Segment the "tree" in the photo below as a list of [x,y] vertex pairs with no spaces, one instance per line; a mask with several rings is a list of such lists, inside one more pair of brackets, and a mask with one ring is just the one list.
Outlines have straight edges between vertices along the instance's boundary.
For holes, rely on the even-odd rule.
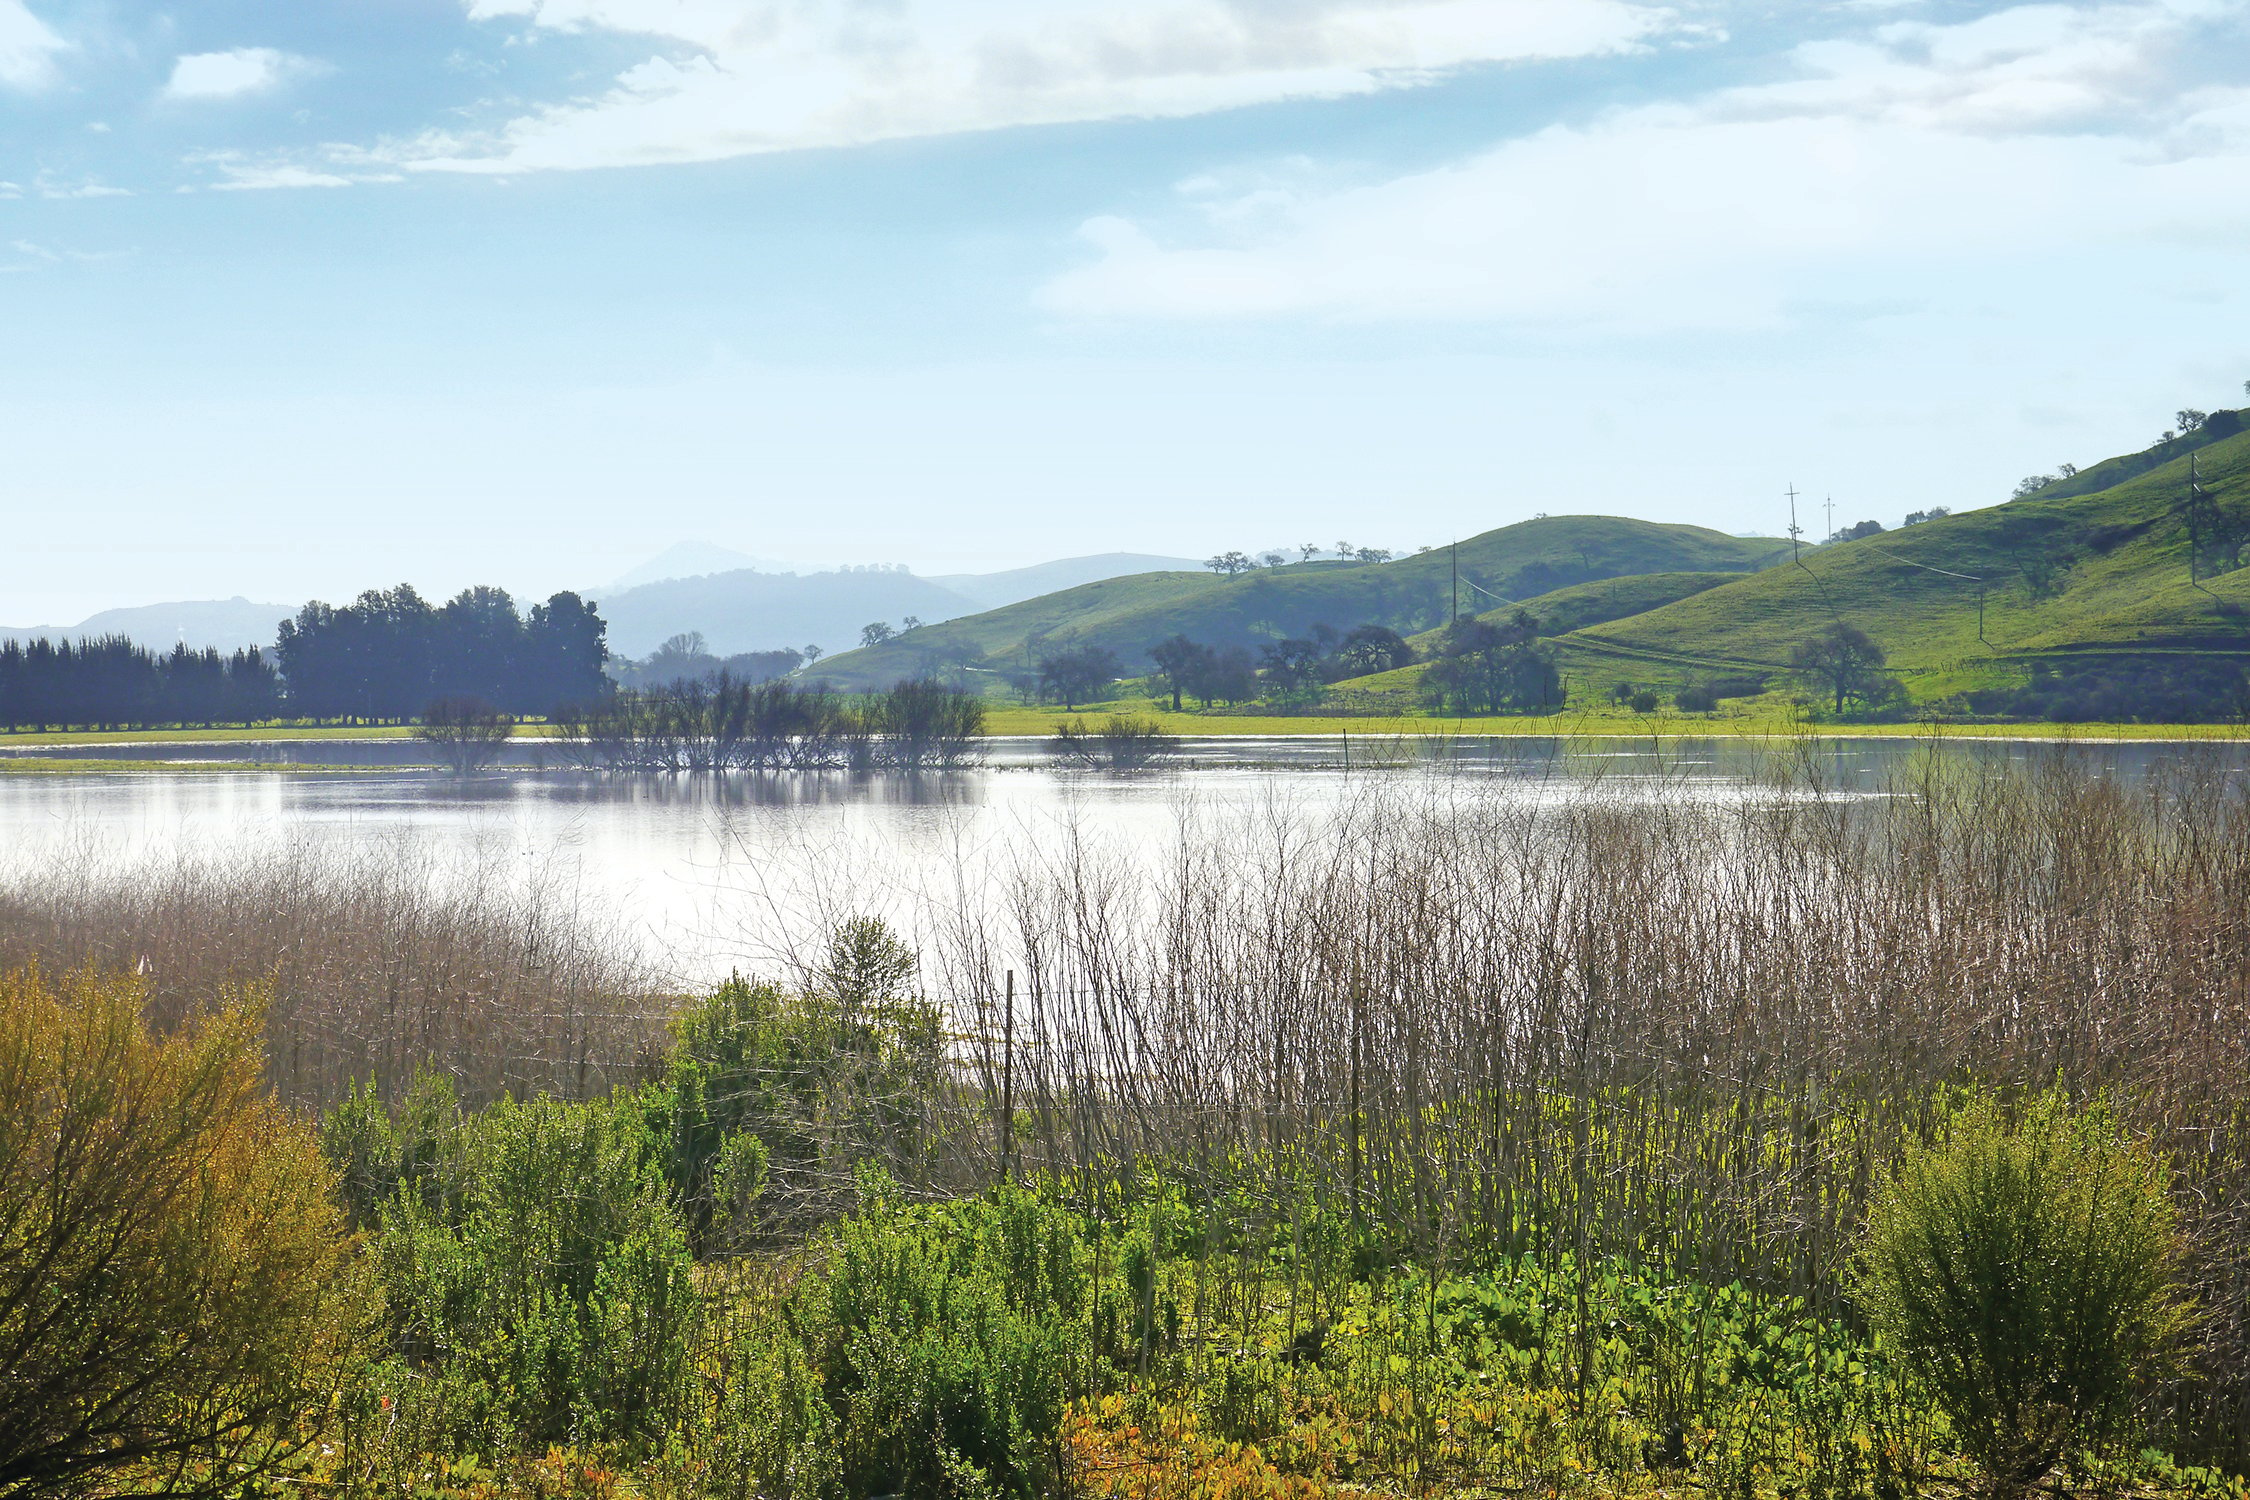
[[1414,658],[1412,647],[1394,630],[1376,623],[1363,623],[1345,635],[1334,653],[1336,661],[1351,675],[1363,675],[1390,670],[1410,664]]
[[808,643],[802,650],[804,661],[808,666],[815,664],[825,653],[823,648],[817,643]]
[[1180,633],[1151,648],[1149,654],[1170,691],[1174,712],[1182,711],[1182,693],[1192,690],[1200,675],[1207,672],[1213,660],[1212,648],[1193,641]]
[[107,1493],[244,1494],[319,1435],[305,1415],[323,1411],[378,1309],[312,1125],[280,1108],[265,1089],[255,1013],[230,1007],[178,1035],[159,1039],[143,1025],[144,990],[132,981],[79,976],[54,989],[33,972],[0,978],[0,1495],[41,1497]]
[[1830,535],[1826,540],[1830,543],[1847,542],[1882,533],[1884,529],[1879,522],[1869,519],[1841,528]]
[[1335,545],[1335,554],[1339,560],[1349,560],[1354,556],[1355,550],[1352,544],[1347,541],[1339,540]]
[[[1318,544],[1309,543],[1299,544],[1297,549],[1301,562],[1309,562],[1318,555],[1321,549]],[[2246,389],[2250,389],[2250,383],[2246,383]]]
[[897,632],[886,622],[876,621],[863,626],[860,633],[860,642],[863,647],[874,647],[893,639]]
[[1237,703],[1250,699],[1256,691],[1256,673],[1253,659],[1247,647],[1233,646],[1216,651],[1190,688],[1207,707],[1214,701]]
[[1238,550],[1223,553],[1208,559],[1205,564],[1206,568],[1230,578],[1254,569],[1255,565],[1245,553]]
[[1286,696],[1319,686],[1321,679],[1322,651],[1317,643],[1308,639],[1290,638],[1268,644],[1262,649],[1260,665],[1261,673],[1268,685]]
[[1389,561],[1394,554],[1390,549],[1363,547],[1355,550],[1355,559],[1363,563],[1379,563]]
[[2176,425],[2179,432],[2183,436],[2192,434],[2202,429],[2208,418],[2208,412],[2190,408],[2180,410],[2176,415]]
[[1467,615],[1453,621],[1439,638],[1438,654],[1423,675],[1424,690],[1436,705],[1461,713],[1520,711],[1552,708],[1561,702],[1560,679],[1552,650],[1538,641],[1538,623],[1528,612],[1518,608],[1502,626]]
[[524,629],[524,653],[520,678],[502,703],[515,711],[548,715],[569,704],[591,701],[609,690],[605,669],[610,657],[605,624],[594,603],[571,591],[559,591],[530,610]]
[[2033,495],[2048,486],[2056,482],[2056,476],[2051,474],[2038,474],[2025,477],[2019,481],[2011,495],[2010,499],[2022,499]]
[[1286,564],[1287,559],[1284,553],[1277,551],[1268,551],[1261,554],[1258,560],[1262,565],[1270,569],[1279,568]]
[[1950,507],[1935,506],[1928,509],[1910,512],[1902,520],[1902,528],[1944,518],[1951,514]]
[[454,774],[465,776],[486,769],[501,755],[512,732],[511,720],[482,699],[464,696],[450,696],[435,700],[424,709],[415,736],[433,750]]
[[1113,651],[1099,646],[1084,646],[1064,650],[1042,658],[1037,662],[1037,687],[1042,696],[1062,701],[1066,709],[1074,709],[1080,701],[1092,698],[1121,674],[1121,663]]
[[923,621],[917,616],[911,614],[903,617],[901,624],[901,631],[913,631],[922,627]]
[[1886,655],[1863,631],[1839,621],[1794,647],[1790,661],[1797,671],[1832,696],[1835,712],[1842,713],[1848,701],[1870,702],[1884,696],[1890,681],[1883,673]]

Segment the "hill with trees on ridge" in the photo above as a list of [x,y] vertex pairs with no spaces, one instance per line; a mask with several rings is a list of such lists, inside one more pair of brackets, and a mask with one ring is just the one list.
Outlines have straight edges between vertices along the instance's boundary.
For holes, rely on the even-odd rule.
[[1106,580],[901,634],[895,639],[820,662],[819,674],[844,686],[878,684],[929,673],[1031,670],[1042,655],[1067,650],[1113,651],[1128,672],[1145,671],[1155,645],[1180,634],[1216,649],[1256,646],[1310,633],[1322,626],[1340,632],[1368,623],[1407,633],[1443,625],[1452,609],[1457,565],[1461,607],[1534,596],[1579,583],[1648,573],[1748,572],[1786,556],[1786,544],[1770,538],[1742,538],[1699,527],[1602,516],[1539,517],[1475,536],[1450,547],[1382,561],[1328,560],[1249,566],[1244,571],[1163,572]]
[[[1527,602],[1580,699],[1627,685],[1674,693],[1723,679],[1748,692],[1804,678],[1795,654],[1805,643],[1836,630],[1858,632],[1882,659],[1876,680],[1896,684],[1887,711],[1933,703],[2041,717],[2225,717],[2249,706],[2250,658],[2250,413],[2219,412],[2188,441],[2172,433],[2146,453],[2108,461],[2025,492],[2010,503],[1884,531],[1862,523],[1778,566],[1747,576],[1671,581],[1655,575],[1567,589]],[[1346,691],[1405,693],[1417,688],[1424,663],[1335,684]],[[2074,481],[2092,473],[2113,476],[2109,486],[2082,492]],[[1437,645],[1434,631],[1415,640],[1425,654]],[[1504,607],[1482,616],[1497,623],[1513,613]]]

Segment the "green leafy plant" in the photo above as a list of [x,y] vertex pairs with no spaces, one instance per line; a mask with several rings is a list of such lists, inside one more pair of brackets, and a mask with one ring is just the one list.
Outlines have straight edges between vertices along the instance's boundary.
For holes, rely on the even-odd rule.
[[1994,1097],[1978,1097],[1953,1116],[1942,1140],[1910,1151],[1872,1204],[1858,1286],[1859,1299],[1874,1325],[1928,1386],[1963,1450],[1987,1473],[1995,1496],[2018,1495],[2078,1450],[2100,1456],[2126,1443],[2190,1321],[2179,1283],[2180,1231],[2163,1164],[2098,1108],[2075,1113],[2059,1095],[2036,1097],[2015,1119]]

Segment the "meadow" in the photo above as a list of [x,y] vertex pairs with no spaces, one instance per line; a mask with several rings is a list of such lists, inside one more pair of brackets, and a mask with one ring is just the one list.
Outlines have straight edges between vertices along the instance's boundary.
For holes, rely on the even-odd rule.
[[[61,1480],[0,1438],[0,1490],[463,1495],[2017,1494],[2035,1483],[2072,1492],[2240,1494],[2250,1450],[2250,808],[2219,751],[2128,783],[2061,752],[2011,760],[1930,749],[1873,796],[1783,743],[1752,793],[1498,799],[1468,783],[1382,781],[1318,817],[1192,821],[1153,859],[1086,837],[1042,841],[973,901],[930,896],[918,952],[865,915],[776,973],[687,996],[570,894],[416,870],[403,847],[352,859],[295,852],[17,873],[0,892],[0,1090],[101,1043],[116,1066],[17,1097],[0,1163],[0,1247],[62,1219],[24,1124],[141,1108],[181,1077],[248,1079],[194,1098],[251,1112],[176,1235],[144,1274],[218,1285],[179,1256],[237,1195],[296,1236],[282,1270],[260,1270],[260,1317],[292,1338],[251,1375],[219,1362],[240,1421],[166,1449],[149,1434],[211,1421],[212,1392],[188,1392]],[[2141,1357],[2108,1386],[2056,1374],[2017,1425],[2038,1440],[1996,1470],[1992,1432],[1881,1309],[1870,1218],[1982,1139],[2148,1190],[2135,1274],[2166,1290]],[[29,1410],[51,1368],[91,1369],[96,1316],[55,1294],[0,1297],[0,1412]],[[150,1297],[182,1347],[265,1348],[224,1323],[224,1298]],[[2045,1253],[1995,1297],[2077,1285],[2075,1262]],[[239,1280],[256,1235],[213,1232]]]

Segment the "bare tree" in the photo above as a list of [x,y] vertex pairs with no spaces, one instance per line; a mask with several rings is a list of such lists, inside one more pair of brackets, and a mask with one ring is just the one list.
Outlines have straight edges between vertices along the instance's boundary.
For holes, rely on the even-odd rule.
[[431,747],[454,775],[466,776],[487,769],[500,757],[512,732],[512,721],[481,698],[455,696],[436,699],[425,708],[414,733],[417,739]]

